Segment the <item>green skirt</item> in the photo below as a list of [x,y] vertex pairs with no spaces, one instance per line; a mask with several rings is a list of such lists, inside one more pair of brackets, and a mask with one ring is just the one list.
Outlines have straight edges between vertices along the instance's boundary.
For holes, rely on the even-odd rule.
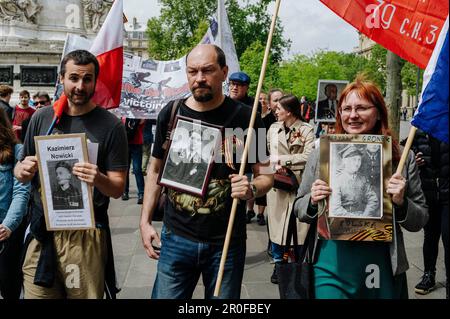
[[356,242],[324,240],[319,240],[318,255],[317,261],[314,267],[314,274],[315,296],[318,299],[408,299],[408,294],[406,277],[406,273],[394,277],[392,270],[388,243],[368,242]]

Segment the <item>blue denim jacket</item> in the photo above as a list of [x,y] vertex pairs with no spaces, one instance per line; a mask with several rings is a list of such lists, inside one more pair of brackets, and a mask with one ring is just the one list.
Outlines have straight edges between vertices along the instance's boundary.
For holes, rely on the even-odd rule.
[[[27,205],[30,194],[30,183],[22,184],[14,177],[13,173],[14,165],[12,164],[0,164],[0,224],[2,224],[14,232],[20,224],[27,210]],[[19,144],[15,146],[15,163],[20,157],[23,145]]]

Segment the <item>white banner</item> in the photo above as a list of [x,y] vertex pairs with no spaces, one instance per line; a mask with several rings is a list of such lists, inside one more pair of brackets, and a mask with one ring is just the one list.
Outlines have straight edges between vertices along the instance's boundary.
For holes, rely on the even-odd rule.
[[[186,74],[185,56],[177,60],[169,61],[160,61],[151,59],[145,60],[138,56],[135,56],[129,53],[124,53],[124,62],[121,100],[120,107],[112,110],[117,116],[130,118],[149,119],[156,119],[160,111],[168,102],[176,99],[185,98],[191,94],[188,85]],[[203,44],[211,43],[220,46],[225,53],[228,67],[229,67],[229,74],[240,70],[232,35],[225,9],[223,6],[222,10],[218,10],[221,14],[221,18],[218,19],[218,13],[210,20],[210,26],[207,31],[201,42]],[[68,35],[64,49],[63,56],[72,51],[78,49],[88,49],[92,46],[90,41],[77,35]],[[62,88],[58,86],[56,97],[59,96]],[[219,39],[219,21],[221,24],[221,39]],[[228,86],[224,83],[224,91],[227,91]]]

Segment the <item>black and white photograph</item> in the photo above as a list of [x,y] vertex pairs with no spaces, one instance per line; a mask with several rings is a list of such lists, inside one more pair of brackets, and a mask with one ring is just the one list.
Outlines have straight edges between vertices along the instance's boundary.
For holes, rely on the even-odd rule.
[[221,127],[214,126],[178,116],[161,175],[159,179],[159,184],[171,188],[189,193],[198,196],[204,196],[207,188],[210,173],[215,155],[215,151],[220,144],[221,138]]
[[152,59],[147,59],[149,60],[142,61],[141,66],[142,69],[145,69],[153,71],[157,71],[158,67],[158,62]]
[[46,136],[35,136],[36,153],[38,161],[42,201],[44,210],[44,214],[47,230],[66,230],[91,229],[95,227],[94,215],[92,197],[92,189],[87,183],[83,182],[73,175],[72,172],[74,165],[79,162],[89,162],[89,157],[86,136],[83,132],[79,134],[66,134]]
[[380,219],[383,217],[382,186],[383,177],[380,168],[382,165],[382,144],[344,143],[331,143],[330,148],[331,152],[330,157],[330,186],[332,190],[329,207],[329,217],[376,219]]
[[181,70],[181,67],[179,61],[172,61],[174,62],[169,62],[165,64],[164,68],[164,72],[166,73],[169,72],[175,72]]
[[72,174],[73,165],[79,161],[77,160],[58,160],[56,161],[47,161],[48,174],[52,182],[51,186],[52,192],[52,204],[54,210],[72,210],[83,209],[83,200],[81,192],[81,181]]
[[316,102],[315,119],[316,122],[336,122],[336,113],[340,95],[342,91],[348,83],[348,81],[332,80],[319,80],[318,85],[318,89]]

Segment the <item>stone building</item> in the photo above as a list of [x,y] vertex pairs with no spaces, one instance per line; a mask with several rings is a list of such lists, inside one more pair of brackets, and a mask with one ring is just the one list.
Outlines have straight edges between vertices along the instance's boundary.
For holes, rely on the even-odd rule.
[[124,42],[124,47],[125,51],[138,56],[142,57],[143,61],[149,59],[148,46],[148,36],[145,31],[147,26],[144,24],[138,23],[137,19],[134,17],[131,23],[125,25],[125,30],[126,30]]
[[83,36],[89,39],[93,39],[103,23],[114,0],[0,0],[0,83],[14,86],[14,93],[10,104],[18,102],[18,93],[24,89],[29,90],[32,96],[36,91],[44,90],[53,95],[57,78],[59,66],[67,33],[71,33]]

